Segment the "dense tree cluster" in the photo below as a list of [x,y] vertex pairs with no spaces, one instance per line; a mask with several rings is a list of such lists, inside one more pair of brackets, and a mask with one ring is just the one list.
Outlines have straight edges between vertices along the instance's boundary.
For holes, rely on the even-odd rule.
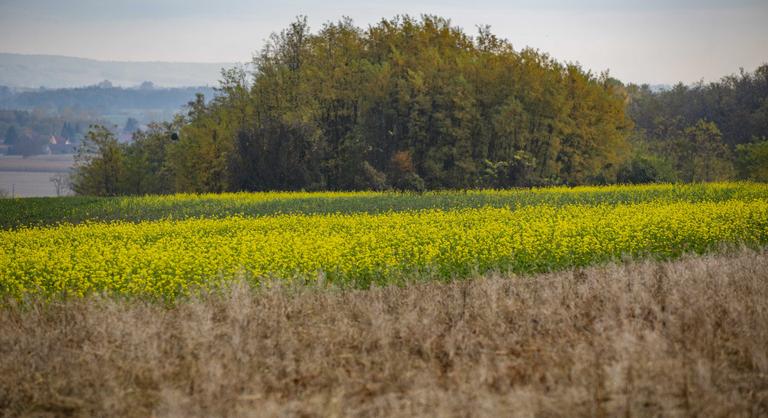
[[[171,177],[167,191],[201,191],[299,189],[401,189],[495,187],[614,181],[627,147],[626,139],[631,125],[624,112],[624,97],[606,75],[596,77],[573,64],[562,64],[532,49],[518,51],[483,27],[475,37],[468,36],[445,19],[427,16],[420,19],[401,17],[384,21],[363,31],[348,20],[327,24],[317,33],[310,33],[305,19],[299,19],[273,38],[256,57],[251,73],[240,69],[225,71],[218,95],[208,104],[199,96],[183,119],[175,123],[179,140],[167,143],[161,154],[166,157],[157,170]],[[166,139],[173,123],[140,136],[136,144],[142,144],[155,134]],[[130,189],[125,192],[158,190],[153,186],[149,189]],[[145,154],[141,151],[125,150],[127,154]]]
[[768,109],[768,65],[762,65],[752,73],[742,71],[738,74],[724,77],[719,81],[707,84],[701,83],[690,86],[679,84],[668,90],[653,92],[646,86],[630,85],[625,89],[629,98],[628,113],[637,126],[632,138],[636,151],[635,156],[628,165],[640,165],[656,175],[653,180],[709,181],[735,177],[756,180],[768,181],[768,175],[762,167],[768,166]]
[[[471,37],[445,19],[429,16],[416,19],[407,16],[386,20],[362,30],[347,19],[325,25],[313,34],[302,17],[271,38],[249,67],[225,70],[217,94],[208,102],[201,93],[188,105],[186,114],[169,123],[155,124],[136,135],[133,143],[121,146],[107,129],[96,131],[82,151],[75,178],[77,191],[88,194],[126,194],[260,190],[312,190],[397,189],[408,190],[629,182],[725,180],[736,176],[760,180],[767,147],[760,141],[768,130],[767,67],[727,78],[717,83],[653,92],[646,86],[625,85],[605,74],[596,76],[574,64],[561,63],[533,49],[517,50],[484,27]],[[104,164],[118,174],[113,181],[82,182]],[[110,150],[109,159],[89,150]]]

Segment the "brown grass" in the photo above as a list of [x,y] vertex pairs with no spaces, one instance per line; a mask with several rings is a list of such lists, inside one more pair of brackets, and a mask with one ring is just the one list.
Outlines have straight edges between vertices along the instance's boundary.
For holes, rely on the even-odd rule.
[[279,288],[253,291],[241,284],[222,296],[210,296],[169,308],[150,303],[97,297],[55,303],[0,307],[0,408],[5,416],[426,416],[768,416],[768,252],[744,251],[734,255],[691,258],[669,263],[642,262],[524,278],[488,277],[450,284],[428,283],[360,291]]

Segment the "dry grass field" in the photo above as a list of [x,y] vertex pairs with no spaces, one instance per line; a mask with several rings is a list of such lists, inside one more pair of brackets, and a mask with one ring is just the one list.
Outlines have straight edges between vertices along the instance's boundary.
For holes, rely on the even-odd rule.
[[352,290],[276,287],[255,290],[241,283],[223,294],[213,294],[167,307],[157,303],[94,296],[50,302],[6,300],[0,312],[0,416],[118,416],[139,417],[240,416],[668,416],[768,416],[768,253],[745,250],[733,254],[690,257],[670,262],[641,261],[527,277],[483,277],[452,283],[416,283],[408,286]]

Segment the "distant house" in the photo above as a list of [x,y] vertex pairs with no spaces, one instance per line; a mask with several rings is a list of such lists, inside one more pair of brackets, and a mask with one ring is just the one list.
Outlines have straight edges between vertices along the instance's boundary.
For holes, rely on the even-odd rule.
[[70,154],[75,152],[75,146],[66,138],[59,136],[51,135],[48,145],[51,154]]

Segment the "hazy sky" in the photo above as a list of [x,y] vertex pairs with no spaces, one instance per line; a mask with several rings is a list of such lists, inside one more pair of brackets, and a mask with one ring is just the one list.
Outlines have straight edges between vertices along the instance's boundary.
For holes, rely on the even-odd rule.
[[572,0],[470,0],[385,0],[373,1],[329,0],[325,1],[293,0],[274,2],[250,0],[0,0],[0,52],[65,55],[108,60],[222,62],[247,62],[270,33],[281,30],[298,15],[307,15],[314,30],[326,22],[347,15],[362,27],[399,14],[434,14],[449,18],[467,32],[476,33],[476,25],[489,24],[497,35],[509,39],[517,49],[530,45],[563,61],[576,61],[596,72],[609,69],[612,75],[624,81],[658,83],[710,81],[743,68],[751,70],[768,59],[768,0],[648,0],[644,1]]

